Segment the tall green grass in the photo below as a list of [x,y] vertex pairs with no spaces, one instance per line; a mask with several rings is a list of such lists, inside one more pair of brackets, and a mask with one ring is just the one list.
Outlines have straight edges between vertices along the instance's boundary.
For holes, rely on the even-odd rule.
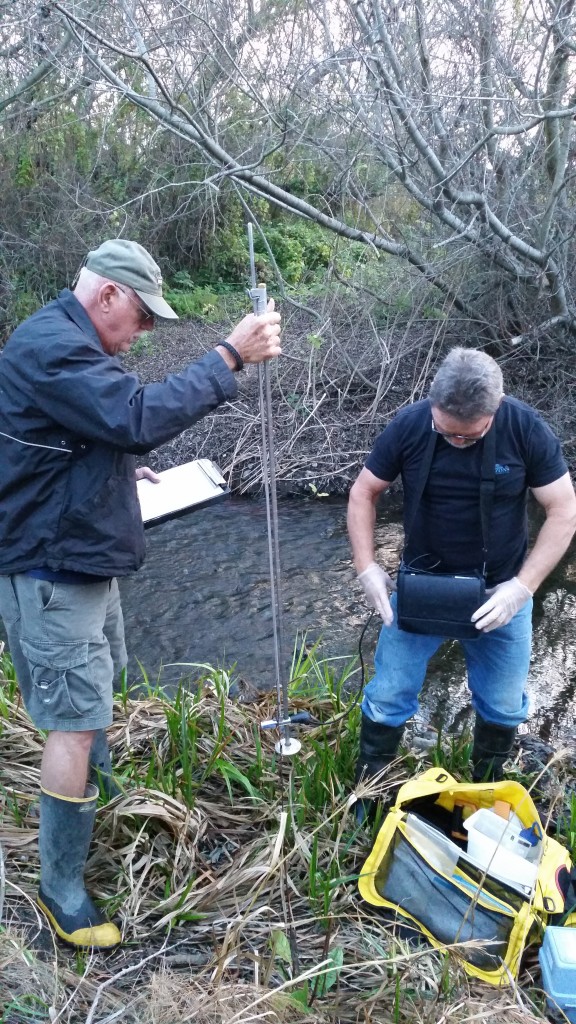
[[[360,680],[356,662],[322,658],[304,641],[295,646],[290,671],[289,710],[309,712],[312,724],[295,726],[303,748],[294,758],[283,758],[274,751],[273,736],[260,730],[260,720],[275,715],[275,695],[264,695],[259,703],[244,707],[231,699],[234,672],[202,664],[182,666],[188,675],[171,697],[143,672],[137,688],[131,687],[124,675],[117,694],[116,723],[131,740],[117,744],[121,757],[117,772],[127,796],[143,788],[174,798],[189,809],[205,822],[208,809],[218,800],[227,813],[205,855],[220,848],[235,814],[243,819],[254,843],[270,849],[281,832],[279,855],[288,900],[299,900],[299,920],[316,943],[316,976],[305,974],[291,990],[290,999],[305,1012],[337,992],[349,963],[346,942],[347,913],[355,904],[358,872],[386,812],[381,805],[371,827],[357,826],[351,801],[360,717],[357,695]],[[399,782],[432,762],[460,778],[469,777],[470,736],[465,732],[459,737],[441,737],[431,753],[416,757],[406,751],[398,769]],[[260,946],[257,958],[265,984],[301,977],[291,934],[270,923],[268,949]],[[161,898],[173,897],[170,926],[202,922],[204,906],[191,906],[188,897],[204,874],[195,868],[180,889],[160,858],[157,864]],[[9,659],[2,655],[0,690],[0,728],[9,726],[9,714],[14,714],[15,678]],[[388,987],[386,1020],[406,1021],[406,988],[397,973]],[[367,927],[361,950],[371,958],[391,956],[376,919]],[[441,968],[438,984],[439,1008],[455,994],[453,961],[447,957]],[[576,853],[576,800],[573,796],[562,824],[562,840]],[[5,793],[4,814],[17,828],[23,821],[16,795]],[[109,912],[114,913],[128,896],[131,880],[128,873],[109,900]],[[19,1007],[23,1022],[33,1021],[42,1008],[32,1001]],[[134,830],[150,828],[149,850],[155,849],[156,824],[143,826],[135,819]],[[251,908],[252,889],[243,890],[244,908]],[[81,957],[75,966],[80,974],[88,967]],[[133,827],[129,817],[126,836]]]

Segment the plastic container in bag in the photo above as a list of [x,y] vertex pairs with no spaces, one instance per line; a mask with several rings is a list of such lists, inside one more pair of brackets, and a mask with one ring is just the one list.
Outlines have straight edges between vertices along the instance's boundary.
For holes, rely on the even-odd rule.
[[467,855],[483,870],[515,887],[521,886],[525,890],[533,890],[536,881],[541,851],[542,843],[536,848],[521,838],[520,831],[514,822],[507,821],[490,810],[482,808],[465,820],[464,826],[468,833]]
[[550,1000],[552,1008],[559,1007],[572,1024],[576,1024],[576,929],[566,927],[548,926],[539,953],[543,987]]

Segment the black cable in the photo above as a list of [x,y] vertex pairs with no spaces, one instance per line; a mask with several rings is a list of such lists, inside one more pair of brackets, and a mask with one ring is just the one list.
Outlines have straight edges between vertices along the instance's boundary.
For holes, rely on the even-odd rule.
[[360,685],[351,704],[345,710],[335,717],[325,722],[314,720],[310,713],[306,711],[297,713],[290,716],[291,723],[298,724],[306,724],[316,727],[321,727],[325,728],[336,724],[344,718],[348,716],[359,703],[365,684],[365,664],[362,649],[363,641],[367,630],[375,614],[375,610],[372,610],[362,629],[359,639],[358,650],[360,665],[361,678]]

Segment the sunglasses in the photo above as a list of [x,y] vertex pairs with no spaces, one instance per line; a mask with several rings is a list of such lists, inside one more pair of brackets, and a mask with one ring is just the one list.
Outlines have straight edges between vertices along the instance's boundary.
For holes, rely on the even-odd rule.
[[467,435],[442,431],[436,425],[432,416],[431,430],[448,440],[455,440],[467,442],[469,444],[473,444],[484,438],[490,427],[493,417],[490,418],[480,434],[472,435]]
[[155,317],[154,313],[142,305],[128,292],[123,289],[120,285],[116,284],[116,288],[126,296],[138,310],[140,314],[140,326],[143,326],[151,321],[151,325],[153,328],[155,321]]

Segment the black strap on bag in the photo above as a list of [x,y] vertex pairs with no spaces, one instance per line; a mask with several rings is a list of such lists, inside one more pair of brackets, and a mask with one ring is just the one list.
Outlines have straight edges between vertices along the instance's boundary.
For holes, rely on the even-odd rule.
[[485,436],[483,454],[481,466],[480,495],[480,503],[481,525],[483,545],[483,559],[482,574],[485,578],[487,570],[488,550],[492,508],[495,486],[496,429],[494,420],[489,431]]
[[[397,576],[398,598],[398,626],[405,631],[458,639],[475,639],[480,635],[471,621],[471,615],[484,602],[490,525],[495,483],[496,432],[494,422],[484,439],[481,467],[480,492],[480,509],[482,540],[482,569],[477,575],[445,574],[419,570],[401,563]],[[419,471],[414,502],[409,521],[406,526],[405,543],[406,549],[430,471],[438,435],[432,430]]]
[[562,926],[566,924],[569,917],[576,912],[576,866],[568,867],[564,865],[558,871],[556,877],[556,881],[564,899],[564,910],[560,913],[552,914],[548,923],[557,926]]

